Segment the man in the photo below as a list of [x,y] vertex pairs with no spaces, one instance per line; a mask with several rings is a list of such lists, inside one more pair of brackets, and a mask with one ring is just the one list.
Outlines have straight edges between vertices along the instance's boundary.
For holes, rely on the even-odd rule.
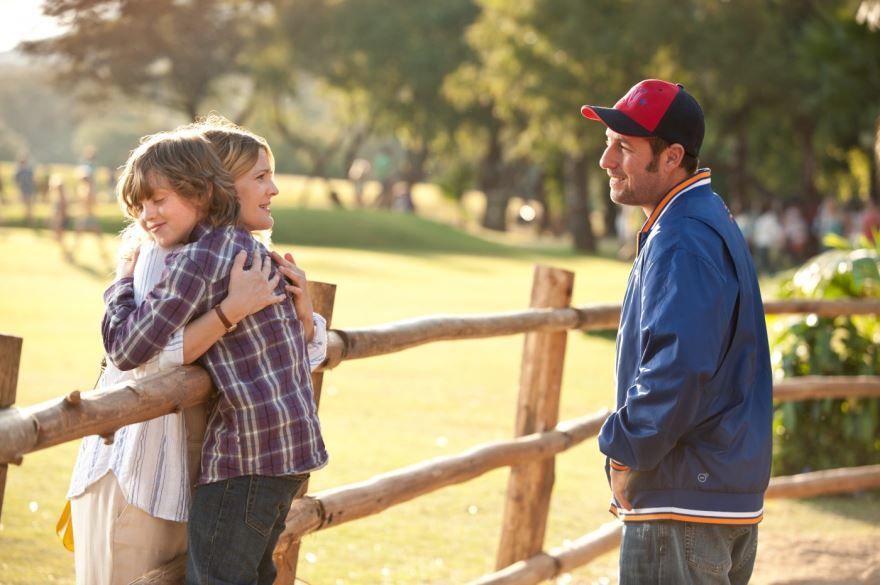
[[648,218],[638,235],[637,253],[624,300],[617,340],[617,408],[600,430],[599,447],[608,458],[606,467],[613,495],[611,511],[624,521],[620,558],[620,584],[746,584],[751,576],[757,544],[757,525],[763,517],[763,495],[769,481],[771,453],[772,383],[764,313],[755,272],[745,240],[721,199],[711,189],[710,170],[696,168],[704,133],[703,113],[698,103],[682,86],[658,80],[642,80],[611,108],[583,106],[584,117],[606,124],[607,145],[599,164],[610,176],[611,198],[618,204],[641,207]]

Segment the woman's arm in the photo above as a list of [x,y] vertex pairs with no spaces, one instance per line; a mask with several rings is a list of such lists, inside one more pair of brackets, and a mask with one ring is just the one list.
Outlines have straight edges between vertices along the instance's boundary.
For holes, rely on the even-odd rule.
[[[274,291],[282,275],[278,272],[270,278],[271,262],[270,257],[261,257],[255,252],[251,270],[245,270],[244,265],[247,255],[245,251],[241,251],[235,257],[230,274],[229,290],[226,297],[219,306],[225,317],[232,323],[236,323],[247,316],[257,312],[270,305],[279,303],[285,300],[285,295],[277,295]],[[228,331],[215,310],[211,310],[186,325],[183,334],[183,364],[193,363]]]
[[289,283],[285,285],[285,289],[292,295],[295,311],[303,326],[304,335],[307,342],[311,342],[315,333],[312,302],[307,289],[307,281],[305,273],[295,262],[292,255],[287,252],[283,258],[274,250],[271,254],[272,259],[278,264],[280,272],[285,276]]
[[297,266],[291,254],[287,253],[283,258],[276,252],[272,252],[272,257],[278,265],[280,270],[291,283],[284,286],[293,297],[294,305],[298,318],[302,321],[307,345],[310,369],[313,371],[323,363],[326,358],[328,337],[326,321],[319,313],[314,313],[312,303],[308,294],[307,279],[304,271]]

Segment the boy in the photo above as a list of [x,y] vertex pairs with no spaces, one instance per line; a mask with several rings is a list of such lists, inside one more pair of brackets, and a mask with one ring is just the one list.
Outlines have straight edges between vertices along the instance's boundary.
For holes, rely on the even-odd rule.
[[[198,361],[210,374],[218,391],[218,404],[208,420],[202,459],[202,474],[194,496],[187,569],[187,583],[272,583],[276,572],[270,558],[294,494],[310,472],[326,465],[327,457],[314,404],[303,326],[292,303],[276,303],[253,315],[227,313],[220,303],[226,297],[232,261],[239,252],[267,254],[246,228],[235,226],[239,205],[230,205],[230,195],[235,199],[234,180],[221,164],[206,139],[192,133],[181,132],[144,144],[133,153],[120,180],[122,201],[161,245],[163,239],[182,236],[188,244],[169,256],[166,275],[139,307],[134,303],[131,278],[124,273],[105,293],[106,310],[101,332],[109,358],[121,369],[132,369],[157,354],[173,333],[197,315],[213,311],[227,331]],[[172,196],[187,198],[205,213],[192,226],[160,208]],[[279,283],[276,293],[283,294],[286,288]]]

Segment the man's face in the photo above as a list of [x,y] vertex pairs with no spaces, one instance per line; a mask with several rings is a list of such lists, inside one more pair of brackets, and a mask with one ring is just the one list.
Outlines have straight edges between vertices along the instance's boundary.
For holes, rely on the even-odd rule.
[[659,169],[648,140],[644,138],[628,136],[616,133],[609,128],[606,132],[606,148],[600,160],[600,167],[609,174],[610,198],[618,204],[643,207],[648,214],[656,205],[668,189],[668,180]]

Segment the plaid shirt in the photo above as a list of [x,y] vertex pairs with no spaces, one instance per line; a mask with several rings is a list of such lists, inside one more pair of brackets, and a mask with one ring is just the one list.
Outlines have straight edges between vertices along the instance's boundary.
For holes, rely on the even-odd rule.
[[[217,406],[209,417],[202,455],[200,484],[247,475],[280,476],[310,472],[326,465],[328,458],[321,434],[311,382],[307,352],[301,324],[291,302],[272,305],[242,320],[234,331],[223,336],[198,361],[207,370],[219,392]],[[131,369],[147,361],[163,348],[173,333],[196,317],[213,309],[227,294],[229,273],[236,253],[246,249],[249,261],[256,249],[264,256],[268,251],[245,230],[231,227],[212,229],[200,223],[193,231],[189,244],[169,256],[167,273],[139,307],[134,300],[133,279],[121,278],[105,291],[105,313],[102,325],[102,334],[108,357],[121,370]],[[276,292],[283,293],[283,282]]]

